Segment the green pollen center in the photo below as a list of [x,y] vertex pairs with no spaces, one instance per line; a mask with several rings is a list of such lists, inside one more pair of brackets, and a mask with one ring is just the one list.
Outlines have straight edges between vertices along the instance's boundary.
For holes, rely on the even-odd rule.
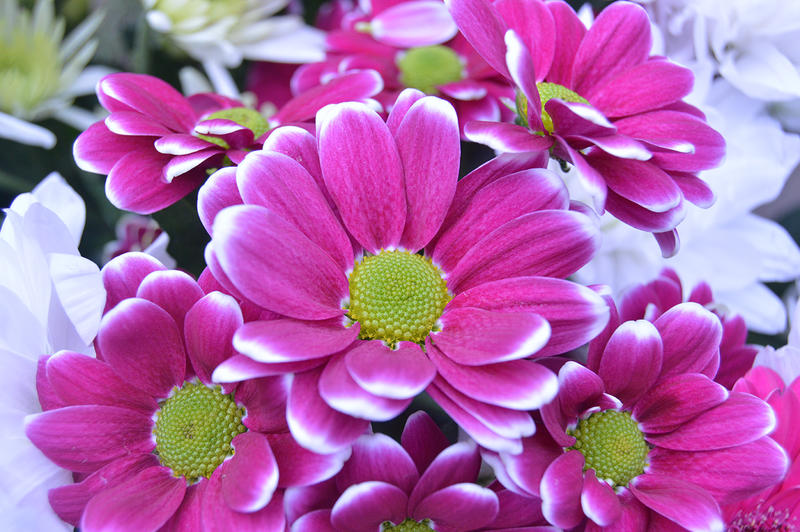
[[245,413],[243,407],[238,407],[232,396],[223,394],[219,386],[209,388],[202,384],[187,382],[164,401],[160,405],[155,424],[156,453],[163,465],[169,467],[177,477],[182,476],[193,482],[202,477],[209,477],[224,460],[233,453],[231,442],[235,436],[246,431],[242,419]]
[[422,344],[427,335],[436,327],[436,323],[451,297],[440,271],[428,258],[404,251],[383,251],[373,256],[365,256],[361,261],[356,263],[349,277],[349,289],[350,297],[348,313],[349,318],[360,323],[361,328],[359,338],[364,339],[380,339],[393,346],[399,341],[410,341]]
[[[257,111],[246,107],[234,107],[217,111],[204,118],[204,120],[223,119],[232,121],[251,130],[256,139],[265,133],[270,129],[268,121]],[[196,136],[202,139],[215,144],[227,150],[230,147],[226,141],[218,137],[212,135],[196,134]]]
[[438,94],[437,86],[463,80],[463,65],[458,55],[450,48],[439,45],[411,48],[396,61],[400,72],[400,82],[406,87],[415,88],[427,94],[433,95]]
[[628,413],[612,410],[607,410],[591,414],[588,418],[581,419],[576,428],[566,431],[576,438],[576,443],[567,450],[579,450],[585,457],[584,470],[594,469],[598,479],[611,481],[614,487],[627,485],[633,478],[643,473],[646,465],[649,448],[637,424]]
[[[555,98],[568,102],[589,104],[588,101],[575,92],[561,85],[548,82],[537,82],[537,88],[540,96],[541,104],[541,116],[543,124],[547,132],[552,133],[554,128],[552,119],[545,110],[545,105],[550,99]],[[528,126],[527,115],[527,99],[521,91],[517,91],[516,104],[518,116],[518,120],[521,125]]]
[[431,521],[425,519],[420,522],[415,521],[409,518],[408,518],[398,525],[394,525],[389,521],[387,521],[382,524],[381,532],[426,532],[430,531],[433,532],[433,529],[429,526]]

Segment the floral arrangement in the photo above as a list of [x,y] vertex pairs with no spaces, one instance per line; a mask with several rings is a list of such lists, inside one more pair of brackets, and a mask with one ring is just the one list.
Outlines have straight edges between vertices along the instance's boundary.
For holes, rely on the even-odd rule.
[[0,235],[1,486],[1,530],[354,532],[623,531],[800,531],[800,306],[794,281],[800,279],[800,196],[784,186],[800,160],[797,112],[800,93],[800,11],[783,2],[654,0],[578,3],[554,0],[329,0],[325,2],[144,0],[140,3],[0,0],[0,134],[7,157],[0,162],[0,192],[6,205]]

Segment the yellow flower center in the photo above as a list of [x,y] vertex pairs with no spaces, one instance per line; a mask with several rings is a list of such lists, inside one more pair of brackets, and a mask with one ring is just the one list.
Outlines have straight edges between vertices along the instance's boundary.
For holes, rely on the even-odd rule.
[[[545,110],[545,105],[550,99],[555,98],[568,102],[577,103],[584,103],[588,104],[589,102],[577,93],[561,85],[548,82],[538,82],[537,87],[541,102],[541,116],[544,127],[548,133],[552,133],[554,128],[552,119]],[[521,91],[517,91],[516,105],[518,116],[518,120],[521,125],[528,127],[527,112],[527,99]]]

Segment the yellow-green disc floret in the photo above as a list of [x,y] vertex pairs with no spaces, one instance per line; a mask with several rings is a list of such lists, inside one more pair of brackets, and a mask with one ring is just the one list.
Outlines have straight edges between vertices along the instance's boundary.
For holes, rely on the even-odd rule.
[[[548,82],[537,82],[537,87],[541,102],[541,118],[544,126],[547,132],[552,133],[554,128],[552,119],[545,110],[545,105],[550,99],[555,98],[568,102],[589,104],[587,100],[575,92],[561,85]],[[527,99],[521,91],[517,91],[516,104],[518,117],[518,121],[521,125],[528,126],[527,113]]]
[[[270,128],[268,121],[257,111],[246,107],[234,107],[217,111],[204,118],[204,120],[219,119],[223,119],[232,121],[251,130],[256,139],[268,131]],[[224,149],[228,149],[231,147],[222,139],[212,135],[196,134],[197,137],[212,143],[216,144]]]
[[437,321],[451,298],[439,269],[423,256],[403,251],[383,251],[376,255],[366,256],[357,263],[349,277],[349,289],[350,295],[348,316],[351,320],[359,322],[361,327],[360,338],[382,340],[393,346],[399,341],[410,341],[422,344],[428,334],[435,329]]
[[397,525],[393,525],[391,522],[387,521],[382,524],[381,532],[433,532],[433,529],[429,526],[430,521],[426,519],[420,522],[415,521],[409,518]]
[[415,88],[427,94],[438,95],[438,86],[457,81],[463,80],[463,64],[457,54],[449,47],[438,45],[412,48],[399,57],[397,64],[400,71],[400,82],[407,87]]
[[171,396],[160,404],[155,424],[156,453],[163,465],[170,468],[175,476],[182,476],[193,482],[201,477],[209,477],[224,460],[233,453],[231,442],[235,436],[246,431],[242,421],[245,413],[243,407],[239,407],[230,395],[223,394],[219,385],[212,388],[199,383],[187,382]]
[[579,422],[576,428],[566,431],[576,438],[576,443],[567,450],[579,450],[585,457],[584,470],[594,469],[598,479],[610,480],[614,487],[627,485],[632,479],[643,473],[646,465],[649,448],[638,425],[628,412],[611,410],[594,413]]

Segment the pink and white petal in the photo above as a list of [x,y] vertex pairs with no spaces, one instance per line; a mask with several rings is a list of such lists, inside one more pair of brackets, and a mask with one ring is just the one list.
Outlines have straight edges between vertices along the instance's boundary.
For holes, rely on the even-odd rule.
[[188,155],[207,148],[213,147],[217,145],[193,135],[182,133],[175,133],[177,134],[164,135],[155,140],[154,145],[158,152],[169,155]]
[[331,510],[316,510],[303,515],[292,523],[291,532],[340,532],[331,523]]
[[[553,461],[560,457],[564,452],[562,447],[550,437],[547,431],[537,431],[537,433],[522,440],[523,446],[522,452],[518,454],[501,453],[499,457],[500,465],[505,472],[512,484],[507,487],[517,493],[529,497],[539,497],[541,481],[545,471]],[[498,467],[494,467],[496,472]]]
[[650,232],[662,232],[671,231],[686,217],[686,202],[681,202],[679,206],[662,213],[656,213],[622,197],[612,190],[608,190],[605,206],[609,213],[621,221],[637,229]]
[[586,343],[602,331],[609,319],[609,308],[603,298],[589,288],[566,280],[543,277],[515,277],[481,284],[460,293],[449,303],[448,309],[471,307],[508,312],[535,312],[547,320],[551,328],[551,335],[547,344],[536,353],[540,356],[549,356],[565,353]]
[[286,375],[249,379],[239,384],[235,390],[235,398],[237,403],[245,407],[247,413],[241,421],[248,429],[262,433],[282,433],[288,430],[285,417],[286,404],[291,382],[290,376]]
[[[493,4],[508,27],[512,29],[521,39],[528,52],[528,58],[533,72],[535,72],[534,81],[540,81],[547,77],[555,55],[556,29],[552,15],[544,2],[515,2],[511,0],[502,0]],[[509,68],[514,76],[513,68],[509,63]],[[506,42],[508,47],[508,33],[506,33]],[[537,104],[537,113],[541,105]],[[527,86],[524,90],[528,95]],[[515,77],[518,86],[523,87],[518,83]]]
[[628,136],[616,134],[597,136],[564,135],[570,142],[581,141],[594,145],[607,154],[621,159],[643,161],[648,160],[652,158],[652,154],[644,144]]
[[671,176],[651,163],[608,156],[603,154],[586,156],[589,164],[603,176],[608,187],[624,198],[654,212],[663,213],[678,206],[684,200],[680,189],[673,180]]
[[460,136],[457,116],[451,104],[439,98],[425,97],[414,103],[405,115],[394,136],[403,166],[407,212],[404,230],[400,243],[403,248],[416,251],[423,248],[438,231],[454,196],[458,179],[460,156]]
[[152,152],[154,139],[150,137],[132,137],[116,135],[110,132],[103,121],[98,121],[92,125],[84,132],[80,134],[73,145],[73,156],[78,167],[88,172],[103,174],[108,174],[116,163],[124,156],[133,152],[145,153]]
[[324,454],[338,452],[351,446],[354,441],[369,428],[369,420],[356,418],[333,409],[321,398],[318,389],[322,369],[315,369],[294,375],[288,399],[286,416],[291,433],[299,444],[311,451]]
[[417,411],[408,417],[400,439],[402,446],[412,459],[418,471],[425,471],[438,454],[450,445],[450,443],[437,425],[429,415],[423,411]]
[[153,257],[141,252],[128,252],[113,259],[104,266],[101,272],[103,283],[107,293],[106,305],[103,313],[111,309],[124,299],[134,297],[142,280],[149,274],[155,271],[163,271],[167,268]]
[[386,123],[393,137],[395,136],[400,125],[411,107],[419,100],[426,97],[425,93],[413,88],[406,88],[399,93],[390,111]]
[[201,381],[207,384],[212,383],[211,376],[215,368],[222,362],[234,354],[232,343],[234,333],[243,323],[242,311],[234,298],[228,295],[215,291],[203,297],[186,313],[184,325],[184,334],[187,353],[193,367]]
[[300,446],[289,433],[272,433],[266,434],[279,469],[279,481],[277,485],[281,488],[311,485],[327,480],[337,474],[351,455],[348,449],[334,453],[320,454],[312,452]]
[[[244,296],[228,277],[220,263],[214,248],[214,239],[206,245],[204,252],[204,256],[207,268],[214,280],[215,288],[220,288],[222,292],[226,293],[231,295],[241,302],[243,308],[248,308],[252,309],[251,318],[259,319],[262,313],[267,313],[271,312],[252,302]],[[273,313],[277,316],[279,314]]]
[[307,486],[287,488],[284,497],[287,520],[291,523],[298,519],[302,515],[307,514],[319,508],[328,508],[327,512],[330,513],[330,509],[336,501],[340,493],[336,488],[335,479],[329,479],[320,483]]
[[328,253],[343,271],[353,267],[353,250],[348,237],[336,218],[327,200],[312,177],[302,165],[289,156],[279,153],[262,151],[250,153],[238,167],[236,177],[239,190],[245,203],[263,206],[291,223],[313,242]]
[[173,157],[156,153],[129,152],[120,159],[109,172],[105,187],[106,195],[111,203],[118,208],[142,214],[148,214],[162,209],[178,201],[200,185],[206,176],[204,171],[185,175],[169,183],[162,180],[162,173]]
[[569,419],[573,419],[600,402],[604,392],[604,384],[601,378],[587,368],[574,361],[567,361],[559,371],[559,401],[562,413]]
[[493,5],[485,0],[446,0],[445,4],[448,8],[459,29],[467,40],[491,67],[510,80],[510,76],[506,67],[505,55],[506,51],[503,37],[507,29],[506,25],[497,15]]
[[371,35],[379,42],[400,48],[407,48],[440,44],[453,38],[459,30],[445,7],[441,2],[433,0],[420,0],[411,2],[398,3],[379,13],[370,20]]
[[[261,206],[244,205],[229,207],[219,213],[214,222],[214,251],[223,269],[234,285],[252,301],[269,310],[300,319],[320,319],[340,317],[344,312],[339,305],[348,291],[347,280],[344,273],[324,250],[312,242],[292,224]],[[270,250],[266,256],[264,250]]]
[[506,278],[533,275],[562,278],[572,274],[586,264],[600,245],[599,227],[588,217],[575,211],[548,210],[535,212],[521,216],[505,224],[487,235],[472,247],[449,273],[448,288],[455,294],[481,284]]
[[373,532],[380,529],[383,522],[387,520],[399,525],[406,517],[407,495],[399,487],[380,481],[370,481],[354,485],[345,490],[333,506],[331,513],[331,522],[336,530],[345,530],[349,532]]
[[550,10],[555,28],[557,28],[555,39],[555,50],[559,50],[554,56],[548,75],[548,81],[572,88],[572,72],[575,56],[586,33],[586,28],[575,12],[568,4],[560,2],[549,2],[545,4]]
[[399,342],[397,349],[391,349],[378,341],[360,342],[346,353],[344,360],[349,374],[360,386],[371,394],[394,399],[406,399],[414,397],[423,391],[436,375],[436,368],[418,345],[411,342]]
[[662,232],[655,232],[653,235],[660,249],[663,258],[669,258],[675,255],[678,251],[680,247],[680,241],[678,233],[676,229],[671,229],[673,230]]
[[534,313],[490,311],[478,308],[463,307],[455,309],[447,309],[441,317],[442,329],[429,335],[429,340],[454,362],[469,366],[479,366],[523,358],[533,355],[546,344],[550,336],[550,326],[544,318]]
[[419,474],[411,458],[401,445],[387,435],[378,433],[362,435],[353,445],[351,456],[336,478],[337,491],[342,492],[351,486],[369,481],[381,481],[398,487],[405,493],[410,493],[419,480]]
[[464,394],[487,403],[517,410],[534,410],[553,400],[558,390],[558,379],[552,371],[532,361],[526,360],[512,360],[500,363],[477,366],[462,365],[451,361],[448,357],[441,355],[437,348],[429,349],[429,354],[443,379]]
[[370,393],[360,386],[350,375],[344,362],[344,353],[332,356],[322,371],[319,382],[319,393],[328,405],[337,410],[355,417],[378,421],[386,421],[399,415],[411,402],[412,397],[397,399],[380,396]]
[[102,405],[126,407],[150,415],[157,410],[158,406],[155,399],[148,394],[132,386],[118,376],[109,365],[92,357],[69,351],[60,351],[47,359],[46,375],[49,382],[64,406],[73,405]]
[[449,446],[436,456],[431,464],[422,474],[419,480],[410,492],[409,499],[409,509],[415,509],[423,500],[436,492],[454,484],[461,483],[475,482],[480,471],[481,459],[478,447],[472,441],[462,441]]
[[483,527],[493,521],[497,515],[499,508],[498,496],[491,490],[472,483],[466,482],[451,485],[429,495],[413,507],[410,512],[412,519],[420,520],[429,517],[438,527],[449,527],[456,530],[464,530]]
[[[509,29],[504,36],[506,47],[506,63],[514,83],[525,98],[526,104],[526,114],[525,118],[529,129],[536,132],[545,132],[540,113],[542,109],[540,95],[536,84],[538,71],[535,67],[534,62],[529,53],[529,49],[514,29]],[[543,4],[537,2],[538,7],[533,11],[547,11]],[[510,6],[523,5],[518,3],[506,2],[505,5]],[[503,4],[498,3],[498,7]]]
[[142,471],[132,478],[111,488],[101,491],[88,502],[80,523],[80,529],[89,531],[100,530],[157,530],[173,515],[183,500],[186,489],[186,483],[184,479],[175,478],[166,467],[151,467]]
[[285,517],[283,509],[283,490],[276,491],[269,503],[264,507],[254,512],[246,513],[239,512],[229,507],[225,500],[222,487],[225,467],[218,467],[208,481],[202,494],[201,503],[201,516],[204,532],[226,532],[233,530],[244,532],[285,532],[286,526]]
[[266,435],[252,431],[236,435],[231,442],[234,450],[233,456],[219,467],[224,470],[221,476],[221,489],[224,500],[230,508],[239,512],[248,513],[260,510],[269,503],[278,484],[278,467]]
[[221,165],[223,152],[215,145],[205,150],[186,155],[172,156],[163,168],[162,177],[169,185],[177,178],[188,174],[192,175],[206,177],[206,168],[212,168]]
[[676,375],[664,380],[649,390],[647,394],[643,395],[633,410],[634,416],[645,432],[652,435],[670,432],[702,413],[721,404],[729,398],[729,393],[725,388],[704,375],[696,373],[686,373]]
[[328,356],[345,349],[357,340],[360,328],[358,324],[345,328],[339,319],[312,321],[303,321],[291,319],[276,319],[274,320],[248,322],[238,329],[233,338],[233,345],[236,350],[259,362],[271,363],[292,362]]
[[212,229],[216,214],[226,207],[243,203],[242,199],[236,184],[236,167],[225,167],[213,173],[198,191],[197,209],[200,220],[208,233],[213,236]]
[[562,152],[560,156],[574,165],[577,171],[577,176],[581,185],[587,192],[591,196],[593,205],[596,212],[601,214],[605,211],[608,192],[608,188],[602,175],[589,164],[582,153],[572,148],[563,137],[555,136],[555,153]]
[[406,217],[406,206],[402,165],[396,144],[384,121],[373,111],[359,103],[344,103],[324,108],[317,115],[317,134],[323,178],[349,232],[371,253],[377,253],[382,249],[396,247],[401,238]]
[[594,469],[589,469],[585,472],[583,487],[581,494],[581,506],[585,515],[595,523],[600,526],[609,526],[615,523],[621,517],[622,511],[622,506],[614,490],[606,483],[597,479]]
[[438,86],[437,89],[443,94],[456,100],[467,101],[475,101],[484,99],[487,94],[487,90],[485,86],[479,82],[467,79],[466,80],[448,83]]
[[193,305],[204,295],[198,284],[191,276],[184,272],[176,270],[155,271],[148,275],[141,281],[135,297],[151,301],[170,314],[181,331],[183,330],[184,320],[186,314]]
[[694,485],[677,478],[653,474],[645,474],[639,476],[632,481],[629,488],[635,497],[645,506],[671,520],[679,525],[692,530],[705,530],[715,532],[721,532],[726,528],[718,504],[708,492]]
[[79,405],[60,408],[28,416],[25,420],[25,434],[49,459],[59,466],[76,472],[91,473],[115,459],[131,454],[148,453],[154,448],[151,416],[124,407],[89,405]]
[[568,205],[568,193],[561,179],[554,173],[546,169],[537,168],[514,173],[496,180],[488,184],[475,194],[471,203],[462,214],[438,239],[431,258],[445,271],[451,270],[470,248],[489,233],[517,217],[534,211],[546,209],[565,209]]
[[165,82],[155,77],[143,74],[123,73],[116,73],[105,77],[98,82],[97,89],[98,98],[103,106],[111,112],[134,110],[151,117],[157,117],[166,126],[175,131],[188,131],[194,125],[195,114],[187,99],[174,88]]
[[764,401],[751,395],[733,391],[725,402],[704,412],[683,424],[671,432],[664,434],[647,434],[647,440],[653,444],[668,449],[684,451],[705,451],[728,448],[749,443],[769,434],[776,426],[775,412]]
[[574,59],[571,88],[579,94],[589,93],[596,86],[628,69],[645,61],[650,54],[652,40],[649,17],[641,6],[629,3],[618,3],[610,6],[602,11],[584,37]]
[[323,183],[317,147],[317,142],[314,136],[306,130],[296,126],[285,126],[274,129],[264,142],[262,150],[278,152],[291,157],[303,166],[313,178],[329,202],[333,206]]
[[663,342],[664,354],[661,379],[677,374],[697,372],[703,369],[718,351],[722,336],[722,326],[718,317],[697,303],[687,302],[672,307],[653,322],[660,334]]
[[107,116],[104,121],[105,124],[112,133],[123,136],[147,136],[158,137],[171,135],[172,131],[152,117],[140,113],[135,111],[116,111]]
[[602,85],[594,85],[591,91],[583,96],[589,100],[608,117],[624,117],[660,108],[680,100],[690,92],[695,80],[691,70],[666,60],[650,60],[633,67],[608,80]]
[[539,135],[525,127],[501,122],[471,121],[464,126],[464,134],[468,140],[482,144],[502,153],[516,153],[539,152],[547,150],[553,143],[552,137]]
[[[545,103],[545,109],[552,119],[554,126],[554,134],[564,137],[575,135],[580,135],[591,138],[595,138],[615,134],[614,126],[601,111],[590,105],[580,102],[569,102],[556,98],[552,98]],[[638,155],[643,157],[649,155],[643,147],[644,153]]]
[[[663,345],[657,329],[647,320],[626,321],[617,328],[609,339],[600,361],[597,373],[605,383],[605,390],[619,399],[626,408],[636,403],[655,383],[661,371],[663,355]],[[631,375],[637,377],[632,380]]]
[[202,496],[206,483],[199,483],[188,485],[181,504],[170,519],[163,525],[162,530],[172,530],[180,532],[186,532],[203,529],[201,513]]
[[581,494],[583,490],[583,474],[584,458],[580,451],[572,450],[555,459],[545,471],[540,484],[540,492],[542,500],[542,511],[547,521],[559,527],[568,529],[577,526],[585,518],[581,505]]
[[716,198],[709,185],[691,173],[679,172],[674,171],[669,174],[680,188],[686,200],[701,208],[710,208],[714,203]]
[[236,353],[218,365],[212,375],[212,382],[227,383],[236,382],[263,377],[284,375],[291,373],[298,373],[315,368],[325,363],[327,359],[321,358],[297,362],[281,363],[272,363],[268,364],[257,362],[245,355]]

